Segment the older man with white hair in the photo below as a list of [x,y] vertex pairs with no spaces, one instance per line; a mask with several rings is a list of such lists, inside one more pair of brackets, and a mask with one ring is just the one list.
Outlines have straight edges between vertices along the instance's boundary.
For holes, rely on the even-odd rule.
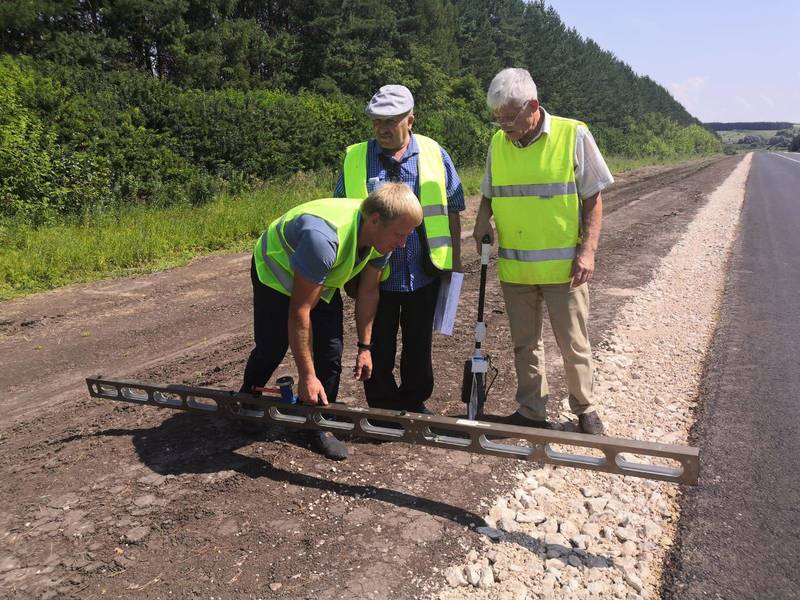
[[498,73],[489,86],[487,101],[499,127],[490,144],[482,188],[482,198],[473,234],[478,245],[485,234],[493,237],[490,219],[494,217],[499,246],[498,272],[505,301],[514,345],[518,410],[506,419],[509,423],[542,428],[553,428],[547,417],[548,388],[542,339],[543,307],[547,306],[549,317],[563,360],[571,410],[577,415],[581,432],[602,435],[604,428],[592,402],[593,370],[587,323],[589,307],[588,281],[592,278],[602,222],[602,191],[613,183],[613,178],[586,125],[579,121],[551,115],[539,104],[536,85],[525,69],[509,68]]

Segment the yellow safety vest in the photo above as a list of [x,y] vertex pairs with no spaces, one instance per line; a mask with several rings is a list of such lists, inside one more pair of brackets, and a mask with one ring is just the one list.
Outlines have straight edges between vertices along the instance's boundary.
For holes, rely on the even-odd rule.
[[574,176],[574,153],[577,127],[583,124],[578,121],[551,116],[550,131],[525,148],[516,147],[501,130],[496,133],[491,142],[491,187],[492,209],[498,234],[499,250],[498,274],[501,281],[518,284],[556,284],[569,282],[572,265],[581,241],[581,207]]
[[[420,149],[418,160],[420,199],[423,211],[423,231],[428,248],[431,262],[438,270],[447,271],[452,269],[453,248],[450,233],[447,202],[445,169],[439,144],[428,137],[415,134],[414,137]],[[367,196],[367,141],[347,147],[343,170],[346,197],[362,199]]]
[[258,278],[264,284],[286,295],[291,295],[294,273],[290,260],[295,251],[284,238],[284,230],[287,223],[301,215],[312,215],[322,218],[337,233],[338,243],[336,259],[323,284],[322,299],[329,303],[337,289],[341,289],[345,283],[364,269],[368,262],[383,255],[373,248],[367,256],[358,262],[358,250],[357,243],[361,200],[331,198],[316,200],[302,204],[292,209],[274,221],[255,243],[254,256]]

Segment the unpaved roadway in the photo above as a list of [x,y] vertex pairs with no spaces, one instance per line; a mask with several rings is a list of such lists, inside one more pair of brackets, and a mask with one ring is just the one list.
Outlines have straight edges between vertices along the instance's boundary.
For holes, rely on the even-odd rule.
[[[333,464],[310,452],[297,437],[250,439],[233,432],[226,420],[87,399],[82,378],[93,374],[236,389],[250,344],[250,294],[247,255],[202,258],[182,268],[147,276],[72,287],[0,305],[0,475],[0,593],[12,597],[161,597],[414,598],[474,541],[489,499],[508,489],[509,461],[402,444],[354,441],[350,460]],[[707,196],[735,168],[738,156],[641,170],[623,177],[606,198],[606,219],[592,298],[592,339],[601,341],[622,302],[647,281],[660,258],[670,250]],[[429,408],[447,415],[464,413],[459,398],[461,363],[470,351],[477,292],[477,258],[467,243],[467,280],[455,336],[435,339],[437,385]],[[513,361],[499,286],[491,270],[487,301],[489,336],[486,345],[501,370],[488,404],[489,411],[504,415],[513,411]],[[361,388],[346,379],[340,396],[355,404],[363,404]],[[558,368],[552,369],[552,397],[564,395]],[[353,362],[353,334],[346,341],[345,365]],[[294,371],[289,359],[279,373]]]

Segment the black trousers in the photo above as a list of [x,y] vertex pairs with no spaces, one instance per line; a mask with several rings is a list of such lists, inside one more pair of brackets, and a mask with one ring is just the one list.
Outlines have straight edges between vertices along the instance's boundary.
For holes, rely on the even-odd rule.
[[[370,407],[398,410],[415,410],[432,395],[434,383],[431,352],[433,320],[440,282],[439,278],[428,285],[412,292],[391,292],[381,291],[377,312],[372,331],[372,350],[373,372],[371,378],[364,383],[365,395]],[[400,386],[396,381],[394,374],[398,328],[402,329],[402,347],[400,363]]]
[[[257,276],[254,260],[251,264],[251,279],[253,288],[254,346],[246,364],[241,392],[250,392],[253,386],[262,387],[267,383],[284,358],[289,346],[288,323],[289,297],[261,283]],[[313,348],[313,361],[316,374],[324,388],[329,402],[335,402],[338,392],[341,373],[341,359],[343,348],[343,308],[341,295],[338,290],[328,304],[320,300],[311,313]]]

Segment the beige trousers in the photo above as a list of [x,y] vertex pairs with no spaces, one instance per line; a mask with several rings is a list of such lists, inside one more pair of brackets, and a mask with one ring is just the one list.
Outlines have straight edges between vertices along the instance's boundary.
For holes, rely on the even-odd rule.
[[589,306],[588,286],[584,284],[573,288],[570,283],[545,285],[520,285],[501,282],[509,321],[515,356],[515,366],[518,386],[516,396],[520,413],[529,419],[545,420],[548,389],[545,368],[545,358],[542,337],[543,309],[546,304],[552,328],[563,360],[571,410],[577,415],[592,411],[593,367],[587,325]]

